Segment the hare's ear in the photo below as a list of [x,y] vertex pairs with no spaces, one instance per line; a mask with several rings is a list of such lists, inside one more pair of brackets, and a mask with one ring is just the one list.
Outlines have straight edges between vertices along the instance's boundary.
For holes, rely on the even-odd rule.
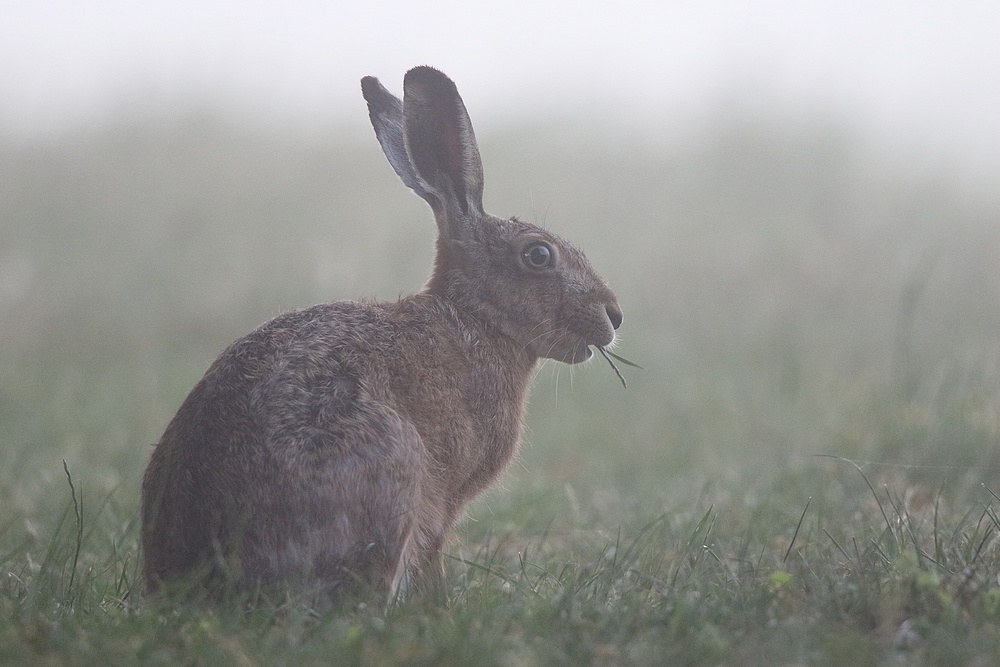
[[436,196],[437,202],[431,202],[443,231],[453,238],[462,236],[468,225],[483,215],[483,169],[471,121],[455,85],[446,75],[430,67],[423,66],[409,70],[404,78],[403,123],[406,151],[417,176],[424,187]]
[[402,102],[388,91],[375,77],[367,76],[361,79],[363,96],[368,106],[370,119],[378,140],[390,164],[406,186],[410,188],[435,208],[439,206],[435,196],[426,189],[417,176],[406,150],[404,136]]

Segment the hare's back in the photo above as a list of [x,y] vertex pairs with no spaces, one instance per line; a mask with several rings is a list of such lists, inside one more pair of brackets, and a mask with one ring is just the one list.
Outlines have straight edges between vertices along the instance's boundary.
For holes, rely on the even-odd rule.
[[291,443],[297,440],[307,440],[312,436],[311,427],[329,429],[340,419],[351,420],[360,406],[362,387],[377,382],[386,359],[392,356],[390,348],[396,325],[378,303],[336,302],[282,314],[230,345],[215,361],[189,396],[175,418],[176,426],[194,431],[235,435],[245,443]]

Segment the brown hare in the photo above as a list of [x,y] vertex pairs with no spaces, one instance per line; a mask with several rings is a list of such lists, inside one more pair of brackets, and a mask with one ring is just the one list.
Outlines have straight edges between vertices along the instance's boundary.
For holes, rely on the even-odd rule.
[[400,179],[431,206],[438,228],[434,266],[428,284],[418,293],[390,302],[334,302],[280,315],[225,349],[189,394],[154,449],[142,483],[142,548],[146,583],[150,592],[178,583],[203,591],[306,590],[341,599],[345,593],[395,595],[411,584],[440,577],[442,544],[463,507],[496,478],[517,450],[531,375],[541,357],[574,364],[592,357],[590,346],[609,346],[623,318],[616,296],[579,251],[556,235],[517,219],[502,219],[483,212],[483,170],[470,118],[453,82],[435,68],[416,67],[405,74],[402,102],[370,76],[360,82],[378,141]]

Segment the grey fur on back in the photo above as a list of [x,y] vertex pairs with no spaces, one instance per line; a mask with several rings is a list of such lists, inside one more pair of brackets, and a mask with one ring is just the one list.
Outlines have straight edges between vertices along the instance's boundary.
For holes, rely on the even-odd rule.
[[370,76],[361,81],[378,141],[401,180],[431,206],[439,230],[431,279],[422,291],[394,302],[337,302],[283,314],[227,347],[188,395],[156,446],[143,480],[142,543],[146,583],[154,591],[171,584],[244,592],[276,586],[318,591],[336,598],[371,588],[391,595],[404,583],[433,581],[441,572],[440,552],[450,528],[467,502],[492,482],[516,452],[532,370],[542,356],[574,364],[591,357],[590,345],[611,345],[622,318],[615,296],[579,251],[555,235],[523,221],[493,217],[482,211],[483,170],[470,119],[453,82],[437,70],[421,66],[406,73],[402,102]]

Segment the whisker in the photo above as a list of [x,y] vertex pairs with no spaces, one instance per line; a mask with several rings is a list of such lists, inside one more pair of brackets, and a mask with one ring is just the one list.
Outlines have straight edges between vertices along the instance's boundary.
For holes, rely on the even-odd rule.
[[[547,331],[544,331],[538,335],[528,340],[524,347],[525,350],[536,341],[544,338],[558,330],[554,328]],[[537,324],[532,328],[537,328],[543,326],[541,322]],[[549,353],[552,348],[550,344]]]

